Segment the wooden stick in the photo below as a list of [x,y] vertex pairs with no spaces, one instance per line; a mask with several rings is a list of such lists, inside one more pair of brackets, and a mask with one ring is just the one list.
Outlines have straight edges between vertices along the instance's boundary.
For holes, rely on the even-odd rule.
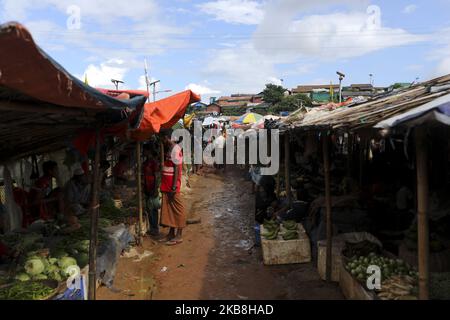
[[360,135],[359,152],[359,185],[362,190],[363,184],[364,165],[365,163],[365,155],[366,139],[361,136]]
[[138,236],[138,240],[139,244],[142,244],[143,224],[143,207],[142,186],[142,169],[141,148],[141,143],[137,141],[136,146],[136,156],[137,166],[136,175],[137,185],[138,207],[139,219],[138,226],[139,232]]
[[98,234],[99,203],[99,175],[100,153],[100,130],[101,129],[97,128],[96,137],[96,141],[95,158],[93,168],[93,183],[91,204],[90,235],[89,258],[89,281],[88,296],[89,300],[96,300],[96,265]]
[[279,170],[276,177],[276,195],[278,199],[280,195],[280,179],[281,175],[280,170]]
[[290,148],[289,133],[286,133],[284,137],[285,153],[285,182],[286,194],[288,201],[289,207],[292,208],[292,197],[291,193],[290,172]]
[[326,209],[326,240],[327,244],[326,259],[326,279],[329,283],[331,281],[332,271],[332,228],[331,205],[331,196],[330,171],[329,148],[329,138],[328,134],[324,131],[322,140],[323,144],[323,155],[324,171],[325,187]]
[[418,228],[418,258],[419,280],[419,299],[424,300],[429,300],[429,240],[428,217],[428,178],[427,155],[428,151],[427,149],[426,132],[424,127],[416,127],[416,160],[417,180],[417,184]]

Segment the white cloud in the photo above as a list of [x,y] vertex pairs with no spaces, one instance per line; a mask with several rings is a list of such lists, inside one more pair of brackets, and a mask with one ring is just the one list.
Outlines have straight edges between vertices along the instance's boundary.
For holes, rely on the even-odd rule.
[[[267,13],[255,32],[247,43],[241,43],[237,48],[228,48],[210,51],[210,60],[206,67],[205,72],[207,76],[216,79],[215,86],[224,92],[259,92],[267,82],[281,83],[278,79],[285,76],[311,73],[321,61],[333,61],[365,55],[375,51],[393,47],[411,44],[428,39],[424,36],[417,36],[401,29],[390,28],[381,24],[381,13],[377,7],[367,7],[367,1],[351,0],[343,0],[348,9],[329,14],[311,14],[315,10],[320,12],[336,5],[336,1],[328,0],[316,1],[275,0],[265,4],[264,9]],[[292,68],[282,72],[281,65],[292,65]],[[302,14],[302,19],[296,18]],[[281,70],[276,70],[279,65]]]
[[442,59],[438,64],[435,71],[435,75],[438,76],[449,74],[450,74],[450,56]]
[[275,61],[268,57],[261,54],[250,45],[241,47],[234,49],[211,50],[210,55],[210,60],[204,72],[207,77],[211,79],[222,92],[233,93],[255,93],[259,92],[264,88],[265,84],[274,82],[279,83],[280,79],[275,69]]
[[434,34],[434,41],[437,46],[428,53],[427,59],[435,63],[435,67],[430,70],[427,76],[429,78],[437,77],[443,75],[450,74],[450,28],[443,28]]
[[[138,81],[139,85],[138,90],[142,90],[146,91],[147,89],[147,84],[146,80],[145,75],[141,75],[143,76],[140,76]],[[155,86],[155,91],[159,91],[160,89],[160,82],[157,82]],[[149,83],[151,83],[158,80],[156,78],[150,77],[149,79]],[[149,89],[151,93],[153,89],[153,86],[152,85]]]
[[268,55],[275,55],[287,61],[307,57],[312,57],[326,59],[340,59],[361,56],[382,49],[410,44],[425,40],[425,36],[417,36],[409,33],[404,30],[381,26],[381,16],[379,20],[373,14],[362,11],[351,11],[338,13],[306,16],[300,20],[294,20],[291,12],[275,15],[276,21],[273,17],[265,19],[254,35],[254,43],[256,49]]
[[87,75],[88,81],[90,86],[97,87],[101,87],[113,89],[115,88],[111,81],[112,79],[119,80],[123,80],[126,74],[130,70],[124,66],[124,61],[119,59],[111,59],[105,62],[104,62],[99,65],[90,64],[86,69],[83,75],[77,77],[83,80],[85,75]]
[[418,7],[414,4],[409,4],[411,5],[407,5],[403,10],[403,13],[408,14],[410,14],[416,11]]
[[220,91],[212,89],[206,86],[199,84],[191,83],[185,87],[185,90],[190,90],[197,94],[202,95],[200,96],[206,95],[219,94],[220,92]]
[[215,16],[216,20],[224,21],[233,24],[241,24],[252,25],[259,24],[263,20],[264,14],[263,6],[259,1],[241,0],[217,0],[219,1],[208,2],[198,5],[202,12]]

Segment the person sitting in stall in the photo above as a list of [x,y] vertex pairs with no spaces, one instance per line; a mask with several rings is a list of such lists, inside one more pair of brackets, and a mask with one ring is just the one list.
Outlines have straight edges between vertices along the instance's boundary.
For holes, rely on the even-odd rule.
[[119,162],[113,167],[112,171],[114,179],[114,184],[119,185],[126,185],[128,182],[127,171],[129,167],[128,162],[128,156],[123,154],[119,156]]
[[275,194],[275,182],[272,176],[259,176],[258,182],[259,186],[256,192],[256,198],[255,202],[256,206],[256,213],[255,220],[260,224],[264,222],[264,219],[271,219],[273,213],[269,208],[274,201],[277,201],[277,198]]
[[150,228],[149,233],[151,236],[158,237],[159,235],[159,222],[158,215],[160,206],[160,202],[158,188],[158,179],[157,175],[159,171],[159,164],[157,160],[157,153],[152,145],[146,144],[144,147],[144,154],[147,158],[142,167],[143,168],[144,186],[145,201],[146,207],[149,217]]
[[64,188],[64,196],[66,207],[65,217],[77,216],[76,217],[84,214],[88,211],[90,199],[90,186],[87,177],[85,173],[80,167],[74,170],[73,176],[66,184]]
[[48,161],[43,163],[43,176],[36,181],[34,185],[30,190],[29,195],[29,210],[31,217],[35,220],[40,219],[44,220],[55,219],[60,214],[64,213],[64,207],[63,196],[61,188],[53,188],[53,179],[58,177],[58,167],[56,162],[52,161]]

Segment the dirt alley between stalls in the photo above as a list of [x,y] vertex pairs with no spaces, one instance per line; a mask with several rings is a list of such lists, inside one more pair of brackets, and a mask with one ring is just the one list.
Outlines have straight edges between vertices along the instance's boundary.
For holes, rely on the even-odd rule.
[[120,258],[117,268],[113,290],[103,287],[98,290],[97,299],[106,300],[151,300],[209,300],[228,299],[232,300],[299,299],[344,299],[337,284],[328,284],[320,279],[316,269],[312,263],[276,266],[263,266],[261,248],[254,246],[254,197],[251,193],[251,182],[245,180],[243,171],[236,168],[228,168],[225,173],[206,168],[198,175],[192,175],[189,179],[189,188],[184,188],[184,196],[188,219],[201,219],[201,223],[188,225],[183,234],[184,243],[170,247],[146,237],[142,247],[137,248],[137,252],[151,251],[151,256],[144,258],[139,262],[135,262],[133,258]]

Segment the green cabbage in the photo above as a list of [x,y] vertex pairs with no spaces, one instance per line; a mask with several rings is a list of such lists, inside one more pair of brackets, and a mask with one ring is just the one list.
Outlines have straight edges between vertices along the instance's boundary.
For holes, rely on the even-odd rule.
[[58,266],[65,272],[68,267],[73,265],[77,265],[77,261],[72,257],[62,257],[58,262]]
[[34,276],[43,273],[45,269],[45,266],[41,259],[37,258],[29,258],[25,263],[24,268],[27,274],[31,276]]
[[52,273],[48,275],[49,279],[59,281],[57,282],[61,282],[63,279],[60,273],[59,272],[59,271]]
[[37,274],[39,275],[33,276],[33,280],[46,280],[49,278],[44,274]]
[[31,280],[30,276],[28,274],[24,273],[20,273],[15,276],[15,280],[22,281],[22,282],[29,281]]
[[51,274],[57,272],[59,272],[59,269],[57,265],[50,265],[46,268],[45,273],[47,274]]

